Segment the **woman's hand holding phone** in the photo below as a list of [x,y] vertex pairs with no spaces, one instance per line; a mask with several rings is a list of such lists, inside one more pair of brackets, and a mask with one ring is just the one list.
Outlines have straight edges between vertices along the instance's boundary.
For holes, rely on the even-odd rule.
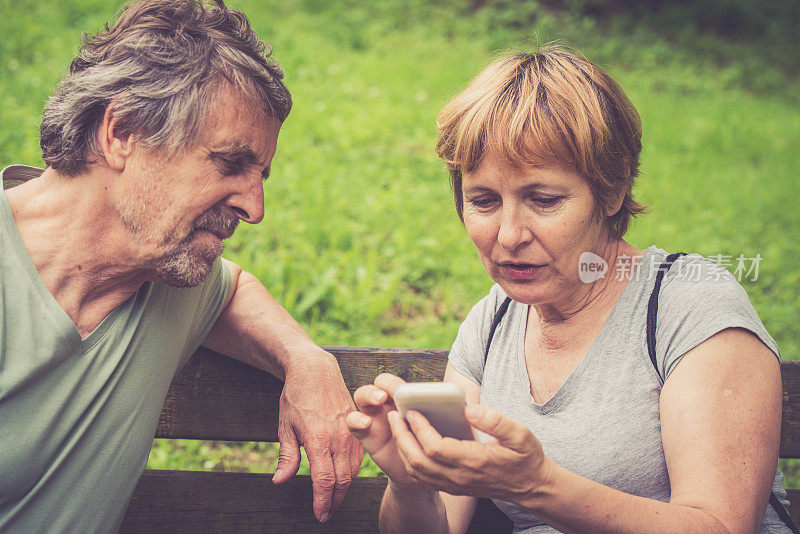
[[406,382],[394,375],[384,373],[375,378],[374,384],[359,387],[354,394],[354,401],[359,411],[352,412],[347,416],[346,423],[351,433],[360,440],[365,450],[373,460],[394,483],[404,485],[416,484],[407,472],[397,449],[387,417],[388,412],[397,410],[393,400],[394,391],[400,385]]
[[445,491],[453,495],[466,495],[501,498],[532,510],[529,499],[552,476],[555,466],[543,453],[540,442],[526,426],[493,410],[472,404],[467,411],[467,419],[470,425],[491,437],[488,442],[467,441],[444,437],[419,411],[409,410],[405,419],[399,414],[393,400],[395,391],[404,381],[390,373],[377,376],[373,385],[362,386],[354,393],[355,403],[360,411],[349,414],[347,420],[348,428],[361,442],[365,450],[395,485]]

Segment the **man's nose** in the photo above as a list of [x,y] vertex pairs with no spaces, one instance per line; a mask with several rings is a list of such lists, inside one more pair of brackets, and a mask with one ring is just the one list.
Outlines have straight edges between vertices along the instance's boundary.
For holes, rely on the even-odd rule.
[[513,206],[503,206],[501,215],[500,227],[498,231],[498,243],[507,250],[512,252],[517,250],[520,246],[528,243],[533,240],[533,231],[531,227],[530,222],[520,208]]
[[257,179],[248,179],[247,183],[237,192],[228,197],[227,204],[234,212],[239,219],[251,224],[257,224],[264,218],[264,201],[263,184],[259,176]]

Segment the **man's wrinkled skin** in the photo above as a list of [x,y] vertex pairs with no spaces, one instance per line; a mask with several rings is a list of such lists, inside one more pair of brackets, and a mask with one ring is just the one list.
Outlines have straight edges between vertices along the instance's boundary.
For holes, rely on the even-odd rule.
[[[215,259],[223,252],[223,240],[230,237],[240,220],[254,224],[264,217],[263,180],[269,173],[281,124],[254,107],[243,95],[229,87],[222,89],[215,108],[211,110],[197,142],[172,158],[157,150],[144,150],[136,137],[119,128],[111,101],[96,135],[102,152],[86,173],[67,177],[48,167],[41,177],[6,192],[22,239],[43,281],[84,339],[112,312],[148,281],[160,281],[175,286],[193,286],[205,280]],[[317,346],[256,278],[233,263],[222,260],[231,275],[232,289],[225,307],[203,345],[271,373],[285,381],[279,416],[280,457],[274,483],[285,483],[298,471],[301,444],[306,450],[311,464],[315,517],[324,522],[338,508],[361,463],[364,449],[345,427],[345,418],[355,407],[333,356]]]

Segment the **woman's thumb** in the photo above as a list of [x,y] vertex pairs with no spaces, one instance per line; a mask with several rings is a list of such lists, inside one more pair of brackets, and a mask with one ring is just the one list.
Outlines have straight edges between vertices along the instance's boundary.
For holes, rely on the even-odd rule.
[[504,447],[514,450],[521,451],[525,443],[525,439],[529,431],[524,425],[491,409],[475,404],[469,404],[465,409],[465,414],[470,424],[477,429],[495,438]]

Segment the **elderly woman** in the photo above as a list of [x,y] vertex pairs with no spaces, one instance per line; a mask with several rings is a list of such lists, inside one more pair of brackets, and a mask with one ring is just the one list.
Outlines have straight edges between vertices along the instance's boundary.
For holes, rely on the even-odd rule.
[[781,410],[780,350],[765,329],[740,285],[723,267],[696,254],[673,257],[654,245],[642,251],[623,239],[631,217],[645,210],[631,195],[642,145],[639,115],[617,84],[597,66],[566,50],[549,46],[536,53],[511,55],[494,62],[444,108],[438,119],[438,154],[449,166],[457,211],[495,286],[468,314],[453,345],[443,380],[461,385],[467,394],[466,416],[472,426],[491,436],[487,441],[462,441],[443,437],[416,411],[403,418],[393,408],[392,393],[402,379],[384,374],[354,394],[360,411],[349,414],[347,425],[390,479],[379,516],[384,532],[466,532],[479,497],[489,497],[514,521],[514,532],[788,532],[776,510],[785,494],[777,463]]

